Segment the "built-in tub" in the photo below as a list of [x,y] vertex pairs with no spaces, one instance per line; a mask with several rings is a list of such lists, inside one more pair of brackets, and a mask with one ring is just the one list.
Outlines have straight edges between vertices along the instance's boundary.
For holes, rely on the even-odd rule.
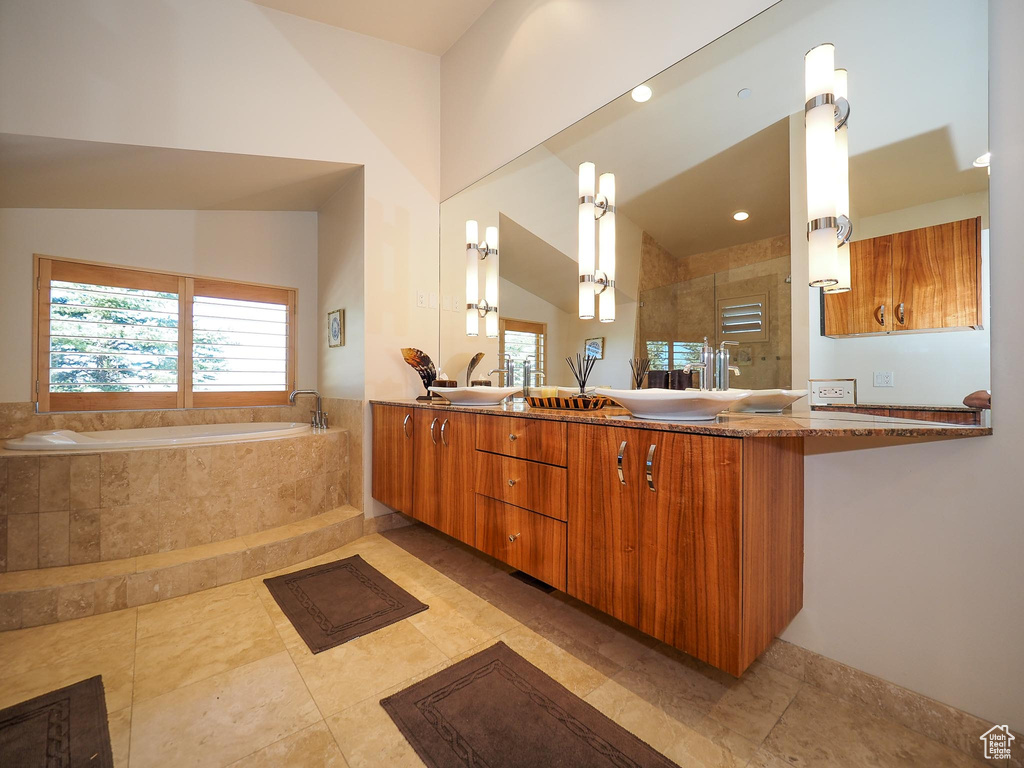
[[311,428],[308,424],[293,422],[255,422],[200,425],[126,429],[82,432],[68,430],[51,430],[29,433],[20,438],[6,441],[5,447],[10,450],[29,451],[85,451],[89,452],[223,443],[237,441],[296,436],[310,432]]

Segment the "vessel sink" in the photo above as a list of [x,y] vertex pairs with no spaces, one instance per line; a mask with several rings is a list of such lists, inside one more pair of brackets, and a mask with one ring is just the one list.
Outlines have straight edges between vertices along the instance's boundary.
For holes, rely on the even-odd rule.
[[488,386],[466,387],[437,387],[431,386],[429,391],[440,395],[449,400],[452,405],[473,406],[491,406],[498,405],[509,396],[521,391],[522,387],[492,387]]
[[716,391],[659,389],[625,390],[598,388],[595,394],[611,398],[632,413],[634,417],[642,419],[675,421],[708,420],[713,419],[718,414],[729,409],[731,405],[748,397],[749,391],[744,390]]
[[749,396],[732,404],[731,408],[733,411],[767,413],[777,413],[808,394],[808,390],[767,389],[765,390],[729,390],[748,392]]

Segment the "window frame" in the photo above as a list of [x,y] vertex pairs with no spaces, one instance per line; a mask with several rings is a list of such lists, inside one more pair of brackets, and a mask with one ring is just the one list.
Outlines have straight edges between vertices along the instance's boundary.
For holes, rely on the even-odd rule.
[[[499,362],[503,362],[505,353],[505,338],[506,330],[523,333],[530,333],[540,337],[539,349],[542,355],[540,363],[536,370],[543,374],[546,382],[546,373],[548,353],[547,346],[547,323],[541,322],[502,317],[499,321]],[[513,382],[514,376],[510,370],[506,378],[506,382]]]
[[[250,407],[287,405],[290,391],[296,389],[297,351],[297,289],[251,282],[230,280],[130,266],[107,264],[33,253],[32,370],[32,391],[37,413],[120,410],[165,410],[189,408]],[[50,289],[52,279],[64,281],[176,293],[178,297],[177,390],[172,392],[50,392]],[[192,316],[193,300],[197,294],[207,297],[286,304],[288,327],[285,391],[249,391],[193,392],[193,339]]]

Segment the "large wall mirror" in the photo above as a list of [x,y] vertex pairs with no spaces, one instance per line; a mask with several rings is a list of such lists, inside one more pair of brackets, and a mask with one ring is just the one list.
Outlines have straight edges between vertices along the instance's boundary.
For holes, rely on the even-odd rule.
[[[958,406],[968,393],[989,388],[987,114],[988,22],[986,0],[891,3],[881,0],[785,0],[445,201],[441,207],[441,309],[440,368],[465,385],[467,363],[476,353],[485,353],[474,379],[505,366],[502,355],[512,355],[512,383],[522,384],[521,361],[531,356],[547,385],[568,385],[573,380],[563,358],[590,350],[600,354],[591,380],[596,386],[631,387],[630,358],[650,358],[649,386],[690,386],[681,370],[697,356],[705,336],[712,345],[733,340],[734,388],[811,388],[803,407],[860,404]],[[805,151],[805,53],[824,41],[834,43],[835,67],[848,71],[848,145],[850,242],[838,250],[850,260],[850,291],[832,294],[808,285],[807,157]],[[595,177],[614,173],[614,320],[580,319],[580,236],[581,198],[602,202],[600,181],[580,180],[582,163],[593,163]],[[487,286],[487,256],[479,264],[479,305],[498,303],[496,318],[467,322],[467,220],[476,222],[475,242],[497,239],[497,271]],[[602,220],[597,220],[594,253],[604,262]]]

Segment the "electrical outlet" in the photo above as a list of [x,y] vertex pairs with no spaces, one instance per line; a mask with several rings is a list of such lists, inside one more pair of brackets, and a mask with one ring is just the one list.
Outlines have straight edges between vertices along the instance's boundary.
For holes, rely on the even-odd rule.
[[873,383],[874,387],[894,387],[894,373],[890,371],[875,371],[873,375]]
[[417,307],[422,308],[427,308],[427,292],[423,290],[418,290],[416,298],[417,303]]
[[820,398],[841,399],[844,397],[844,387],[840,385],[836,386],[823,386],[818,388],[818,394]]

